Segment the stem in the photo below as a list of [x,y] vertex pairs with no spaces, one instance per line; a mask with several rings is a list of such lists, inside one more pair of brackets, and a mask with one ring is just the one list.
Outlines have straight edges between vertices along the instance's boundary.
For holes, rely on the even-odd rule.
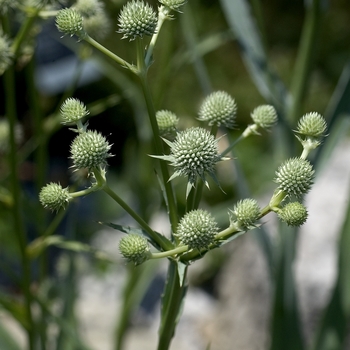
[[[184,283],[180,283],[180,278],[178,272],[178,263],[174,261],[170,261],[168,271],[167,281],[163,295],[161,315],[161,323],[159,331],[159,341],[158,345],[157,350],[168,350],[172,339],[174,335],[176,326],[178,322],[180,312],[185,295],[187,287]],[[187,271],[187,267],[186,265],[184,273],[186,277]]]
[[184,252],[188,251],[189,247],[186,245],[182,245],[184,246],[180,246],[174,249],[159,253],[151,253],[151,255],[150,259],[158,259],[167,257],[171,257]]
[[305,96],[312,63],[313,55],[315,48],[316,39],[319,26],[321,9],[321,0],[313,0],[307,13],[303,28],[296,62],[293,76],[294,78],[291,85],[291,90],[294,100],[291,108],[288,114],[289,121],[294,122],[298,119],[301,112],[301,107]]
[[[14,232],[17,239],[19,249],[21,257],[22,279],[22,285],[24,297],[25,309],[25,316],[28,323],[27,331],[28,347],[30,350],[34,350],[34,335],[35,327],[31,309],[32,299],[30,288],[31,280],[30,261],[26,252],[27,239],[22,217],[21,212],[21,190],[18,167],[17,148],[15,138],[15,129],[17,121],[15,81],[14,70],[12,65],[4,74],[5,102],[5,112],[9,121],[10,129],[10,138],[9,167],[11,172],[10,183],[13,200],[13,208],[12,212],[13,218]],[[8,20],[3,17],[4,26],[8,31],[9,27]]]
[[84,40],[94,47],[107,56],[122,66],[128,69],[135,74],[139,73],[138,72],[135,66],[130,64],[126,61],[106,48],[88,35],[86,34],[87,35],[83,37],[83,41]]
[[135,219],[135,221],[139,223],[139,224],[152,238],[155,242],[165,250],[169,250],[173,249],[173,246],[169,240],[153,231],[151,227],[131,208],[106,184],[105,184],[103,188],[102,188],[105,193],[107,194],[121,206],[131,217]]

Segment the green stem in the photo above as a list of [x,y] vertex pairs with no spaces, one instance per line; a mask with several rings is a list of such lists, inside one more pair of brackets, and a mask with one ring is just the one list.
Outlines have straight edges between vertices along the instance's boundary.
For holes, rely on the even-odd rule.
[[[34,350],[34,337],[35,327],[31,309],[32,299],[30,288],[31,280],[30,261],[26,253],[26,249],[27,241],[26,234],[21,213],[21,188],[18,168],[17,147],[15,137],[15,130],[17,121],[15,80],[13,65],[4,73],[5,105],[5,112],[9,121],[10,129],[10,138],[9,167],[11,172],[10,183],[13,200],[13,206],[12,211],[14,230],[17,240],[21,257],[21,262],[24,300],[25,306],[25,312],[28,325],[27,329],[28,347],[30,350]],[[8,31],[9,27],[8,20],[4,20],[4,26]]]
[[88,35],[87,35],[83,37],[83,41],[84,40],[94,47],[107,56],[122,66],[128,69],[135,74],[138,74],[138,70],[135,66],[130,64],[126,61],[106,48]]
[[294,99],[290,111],[289,109],[288,117],[289,121],[293,123],[298,119],[301,113],[301,109],[304,98],[306,95],[306,91],[312,65],[312,61],[315,50],[315,46],[320,19],[321,7],[321,0],[313,0],[307,13],[302,32],[301,39],[293,76],[293,80],[291,84],[291,91]]
[[154,231],[152,229],[136,212],[132,209],[106,184],[105,185],[102,189],[107,194],[115,201],[141,226],[160,247],[165,250],[169,250],[173,249],[173,246],[171,242],[164,237],[158,234]]
[[173,257],[177,255],[185,252],[188,251],[189,247],[186,245],[182,245],[184,246],[180,246],[174,249],[159,253],[151,253],[150,259],[158,259],[168,257]]
[[[178,322],[180,315],[179,315],[185,295],[187,287],[184,283],[180,283],[180,277],[178,273],[178,263],[174,261],[170,261],[168,271],[167,281],[163,295],[161,317],[161,324],[159,330],[159,340],[157,350],[168,350],[170,346],[171,341],[174,335],[176,326]],[[184,273],[186,277],[187,271],[187,267],[186,265]]]

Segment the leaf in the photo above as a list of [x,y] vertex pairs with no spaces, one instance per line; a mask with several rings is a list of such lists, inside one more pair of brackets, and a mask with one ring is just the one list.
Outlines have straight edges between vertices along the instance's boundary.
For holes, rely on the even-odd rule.
[[248,4],[248,1],[242,0],[220,0],[223,12],[229,25],[234,32],[240,48],[244,62],[252,79],[262,96],[268,101],[272,103],[279,109],[284,109],[291,99],[290,95],[286,89],[281,79],[276,74],[272,72],[268,65],[267,58],[263,47],[261,38]]
[[183,286],[185,282],[187,269],[187,265],[179,261],[177,264],[178,270],[179,280],[180,286]]
[[[135,228],[128,226],[111,223],[103,222],[99,222],[100,224],[111,227],[112,228],[118,230],[127,234],[131,233],[135,233],[145,237],[154,247],[160,251],[162,251],[162,249],[153,239],[148,233],[148,232],[144,230],[139,228]],[[161,239],[167,244],[171,243],[166,237],[155,231],[153,231],[157,234],[158,234]]]

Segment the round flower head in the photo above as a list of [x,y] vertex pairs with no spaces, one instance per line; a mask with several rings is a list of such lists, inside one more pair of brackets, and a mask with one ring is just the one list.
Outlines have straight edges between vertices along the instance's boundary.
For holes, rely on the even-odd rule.
[[134,233],[130,233],[122,238],[119,244],[119,249],[124,258],[126,258],[129,262],[133,262],[136,266],[137,265],[141,264],[149,258],[150,254],[149,249],[148,242],[146,238],[138,234]]
[[207,173],[217,182],[214,170],[215,165],[218,161],[227,159],[220,156],[218,152],[218,140],[208,131],[199,127],[193,127],[178,133],[174,141],[174,142],[164,139],[164,140],[170,147],[171,154],[168,156],[154,156],[154,157],[170,161],[175,168],[175,171],[169,180],[171,180],[178,176],[188,176],[188,184],[186,194],[187,197],[191,189],[195,184],[197,177],[200,177],[207,187],[209,187],[204,174]]
[[302,204],[298,202],[292,202],[287,204],[281,209],[277,212],[279,218],[288,225],[298,227],[302,225],[306,222],[308,215],[308,213],[306,207]]
[[261,105],[257,107],[256,107],[251,114],[251,117],[255,124],[260,127],[264,129],[268,129],[274,125],[277,121],[278,117],[277,118],[277,113],[274,107],[270,105]]
[[206,97],[201,106],[199,112],[199,120],[204,121],[208,121],[209,125],[225,126],[229,128],[233,128],[236,116],[236,112],[237,108],[235,101],[229,94],[223,91],[218,91],[213,93]]
[[169,7],[171,10],[179,12],[179,8],[185,4],[186,4],[187,0],[158,0],[159,2],[165,6]]
[[113,156],[108,153],[111,147],[107,141],[104,136],[97,132],[89,130],[78,135],[73,141],[71,145],[71,158],[73,161],[73,166],[77,169],[87,168],[90,170],[94,168],[104,167],[107,163],[106,158]]
[[172,112],[167,110],[159,110],[161,111],[157,111],[156,116],[160,134],[162,136],[169,135],[173,134],[176,130],[177,125],[179,120],[176,115]]
[[324,132],[325,133],[327,128],[327,124],[325,120],[322,115],[316,112],[312,112],[306,114],[299,120],[296,132],[301,135],[308,137],[316,138],[320,138],[324,136]]
[[56,17],[56,25],[59,31],[71,36],[75,35],[80,36],[84,36],[85,33],[83,27],[83,18],[80,12],[73,8],[66,8],[59,11]]
[[239,230],[246,231],[257,226],[255,224],[258,219],[260,214],[260,209],[258,204],[256,200],[252,199],[245,199],[239,201],[230,212],[230,224],[236,226]]
[[156,14],[150,5],[141,0],[133,0],[126,3],[123,8],[118,18],[119,22],[119,33],[123,34],[122,39],[127,38],[134,40],[138,36],[142,38],[145,35],[152,36],[155,32],[158,19]]
[[291,158],[283,163],[276,172],[276,177],[275,182],[279,184],[279,189],[285,192],[289,195],[295,195],[296,197],[300,197],[305,194],[310,190],[313,183],[314,173],[312,166],[309,161],[299,158]]
[[13,56],[13,53],[11,48],[11,44],[7,37],[0,31],[0,74],[1,76],[4,72],[11,64]]
[[41,203],[44,207],[49,209],[53,211],[57,211],[62,208],[63,208],[69,203],[70,195],[67,188],[62,188],[61,184],[54,183],[50,183],[42,188],[39,194],[39,199]]
[[62,124],[72,124],[76,123],[83,118],[89,114],[89,112],[84,104],[79,100],[75,98],[69,98],[65,100],[60,109]]
[[179,238],[181,243],[185,245],[188,245],[190,249],[195,249],[208,248],[210,244],[214,242],[215,235],[218,233],[218,227],[216,222],[212,215],[208,212],[200,209],[188,212],[181,220],[178,226],[177,232],[175,235]]

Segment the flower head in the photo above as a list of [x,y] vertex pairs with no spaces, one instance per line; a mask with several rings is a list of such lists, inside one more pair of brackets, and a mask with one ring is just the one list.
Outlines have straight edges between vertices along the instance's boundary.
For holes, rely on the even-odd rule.
[[44,207],[49,209],[53,211],[57,211],[62,208],[64,208],[68,203],[70,199],[70,195],[67,188],[62,188],[61,184],[53,183],[49,183],[41,189],[39,195],[39,199],[41,203]]
[[207,173],[217,182],[214,169],[216,163],[221,160],[227,160],[218,153],[218,141],[208,130],[198,127],[193,127],[178,133],[173,143],[165,139],[164,140],[170,147],[171,154],[167,156],[154,156],[154,157],[166,160],[171,162],[171,165],[175,167],[175,171],[169,180],[171,180],[178,176],[188,176],[188,184],[186,193],[187,197],[199,176],[208,188],[209,186],[204,175]]
[[293,226],[298,227],[302,225],[306,222],[308,215],[307,209],[306,208],[302,203],[296,202],[287,203],[284,207],[277,211],[277,214],[279,218],[290,226]]
[[204,121],[208,121],[209,125],[225,126],[229,128],[233,128],[236,116],[237,107],[234,99],[227,93],[223,91],[217,91],[207,96],[200,107],[199,114],[199,120]]
[[149,258],[150,254],[149,249],[148,242],[146,238],[138,234],[134,233],[130,233],[125,236],[120,240],[119,245],[119,249],[124,258],[126,258],[129,262],[133,262],[136,266],[137,265],[141,264]]
[[71,36],[75,35],[80,36],[84,36],[85,34],[83,26],[83,18],[80,12],[73,8],[64,8],[57,13],[56,20],[56,25],[59,31]]
[[161,111],[157,111],[156,116],[160,134],[162,136],[171,135],[175,133],[177,125],[179,120],[177,116],[173,112],[166,110],[159,110]]
[[255,124],[259,127],[264,129],[268,129],[272,127],[277,122],[278,116],[277,118],[277,113],[274,107],[270,105],[261,105],[257,107],[256,107],[251,114],[251,117]]
[[138,36],[142,38],[145,35],[151,36],[155,33],[158,19],[156,14],[150,5],[141,0],[133,0],[126,3],[123,8],[118,18],[119,22],[119,33],[123,34],[123,38],[130,38],[128,39],[133,40]]
[[214,242],[215,235],[218,233],[218,227],[216,222],[212,215],[208,212],[204,210],[199,209],[188,212],[181,220],[178,226],[177,233],[174,235],[179,238],[181,243],[185,245],[188,245],[190,249],[195,249],[208,248],[210,244]]
[[87,168],[90,170],[94,168],[104,167],[107,163],[106,159],[112,156],[109,152],[111,145],[107,141],[104,136],[97,132],[89,130],[78,135],[73,141],[71,145],[71,158],[73,161],[73,166],[77,169]]
[[316,112],[312,112],[306,114],[299,120],[296,132],[301,135],[303,136],[315,138],[321,138],[323,137],[325,133],[327,128],[327,124],[323,116],[320,114]]
[[77,122],[89,114],[89,112],[84,104],[79,100],[75,98],[67,98],[62,105],[60,109],[62,124],[73,124]]
[[255,224],[258,219],[260,214],[260,208],[256,200],[252,199],[245,199],[239,201],[230,212],[230,225],[236,226],[238,230],[246,231],[257,226]]
[[294,195],[298,198],[305,194],[310,190],[313,183],[314,173],[312,166],[309,161],[299,158],[291,158],[283,163],[276,172],[275,182],[279,184],[279,189],[285,192],[289,195]]
[[171,10],[179,12],[179,8],[185,4],[186,4],[187,0],[158,0],[161,4],[170,8]]

